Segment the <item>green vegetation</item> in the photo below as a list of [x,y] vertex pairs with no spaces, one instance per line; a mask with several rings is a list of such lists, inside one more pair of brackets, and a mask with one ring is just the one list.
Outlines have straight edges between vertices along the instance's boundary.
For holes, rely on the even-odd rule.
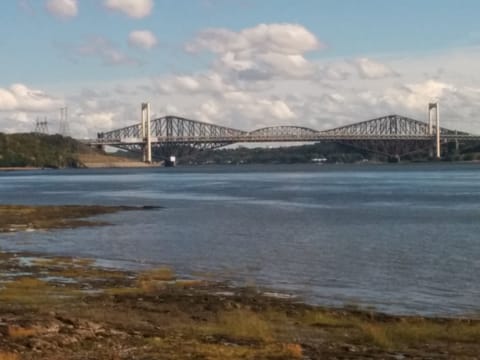
[[[195,165],[200,164],[282,164],[305,163],[356,163],[368,161],[371,162],[398,162],[397,158],[390,157],[386,155],[379,154],[337,143],[317,143],[310,145],[277,147],[273,148],[249,148],[243,147],[211,150],[190,152],[190,154],[178,157],[179,164]],[[471,161],[480,160],[480,146],[461,147],[458,151],[453,144],[444,145],[442,157],[444,161]],[[406,161],[419,162],[432,160],[428,151],[421,151],[400,157],[402,161]]]
[[263,164],[267,163],[280,164],[307,163],[316,162],[339,163],[351,163],[360,162],[366,160],[373,160],[384,161],[388,159],[370,153],[335,143],[320,143],[311,145],[295,146],[268,148],[251,148],[241,147],[233,149],[223,149],[200,151],[179,158],[179,164]]
[[77,154],[82,151],[88,151],[88,148],[77,141],[71,138],[58,135],[47,135],[31,133],[13,134],[6,134],[0,133],[0,167],[30,167],[51,168],[80,167],[82,166],[78,158]]
[[128,210],[139,209],[131,207],[95,206],[36,206],[14,205],[0,205],[0,233],[38,229],[48,229],[71,228],[82,226],[88,226],[101,225],[106,224],[99,221],[93,220],[87,220],[83,218],[99,215],[112,213],[124,210]]
[[[142,164],[138,162],[139,154],[122,151],[108,155],[93,149],[71,138],[58,135],[47,135],[31,133],[17,134],[6,134],[0,133],[0,167],[72,168],[85,167],[111,167],[119,166],[124,167],[131,163],[137,166]],[[201,151],[192,149],[188,147],[180,147],[175,149],[178,163],[186,165],[221,164],[268,164],[321,163],[356,163],[368,161],[373,162],[396,162],[398,159],[337,143],[319,143],[309,145],[268,148],[251,148],[241,147]],[[466,148],[455,149],[455,144],[448,144],[443,147],[442,158],[446,161],[471,161],[480,160],[480,146],[470,146]],[[402,156],[401,161],[426,161],[431,160],[427,151]],[[161,148],[154,151],[154,155],[160,160],[166,157]]]

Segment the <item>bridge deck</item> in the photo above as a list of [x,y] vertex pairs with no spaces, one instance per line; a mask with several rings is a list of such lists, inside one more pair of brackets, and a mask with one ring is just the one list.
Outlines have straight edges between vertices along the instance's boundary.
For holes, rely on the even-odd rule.
[[[179,143],[191,144],[192,143],[210,143],[214,142],[225,143],[247,143],[251,142],[255,143],[270,142],[310,142],[333,141],[378,140],[405,140],[424,141],[433,140],[435,136],[427,135],[399,135],[395,134],[389,135],[357,135],[327,134],[316,134],[308,136],[298,136],[294,135],[276,136],[256,136],[252,135],[236,136],[219,136],[215,137],[207,136],[171,136],[151,137],[152,144]],[[146,141],[140,138],[108,138],[106,139],[101,139],[83,140],[84,143],[92,145],[105,145],[142,144]],[[447,134],[441,135],[441,139],[445,141],[460,141],[462,142],[469,141],[480,142],[480,135],[461,135]]]

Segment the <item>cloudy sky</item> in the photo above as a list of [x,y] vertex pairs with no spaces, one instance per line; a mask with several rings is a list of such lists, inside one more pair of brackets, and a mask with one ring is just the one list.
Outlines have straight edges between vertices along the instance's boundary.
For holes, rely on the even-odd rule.
[[150,101],[154,116],[176,115],[247,130],[274,125],[297,124],[320,130],[394,113],[425,120],[427,102],[437,100],[441,102],[442,124],[446,127],[480,133],[480,64],[480,0],[112,0],[5,0],[0,2],[0,132],[32,131],[37,118],[47,117],[52,131],[58,131],[59,107],[68,106],[71,132],[76,138],[94,137],[97,132],[118,128],[138,122],[141,102]]

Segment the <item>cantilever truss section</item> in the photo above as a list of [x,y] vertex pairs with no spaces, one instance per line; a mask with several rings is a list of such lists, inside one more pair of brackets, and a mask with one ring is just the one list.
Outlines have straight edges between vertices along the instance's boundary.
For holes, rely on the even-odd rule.
[[[323,134],[338,135],[364,136],[379,137],[386,137],[390,138],[395,137],[407,137],[411,138],[418,137],[431,136],[428,124],[414,119],[397,115],[390,115],[373,119],[328,130],[322,132]],[[441,134],[446,135],[462,134],[465,135],[469,135],[467,133],[455,131],[443,128],[440,128]]]
[[[207,137],[215,138],[219,137],[236,136],[244,134],[247,132],[222,126],[173,116],[165,116],[167,117],[158,118],[151,121],[151,136],[155,138],[160,138],[181,139],[190,138],[194,139],[198,138]],[[141,138],[141,124],[137,124],[108,132],[98,134],[98,138],[107,141],[123,140],[132,139],[137,139]]]
[[348,125],[336,128],[322,132],[325,134],[340,135],[338,134],[355,136],[364,135],[370,135],[378,137],[381,136],[409,136],[428,135],[428,124],[416,120],[401,116],[395,115],[391,115]]
[[[390,115],[328,130],[320,131],[305,127],[297,126],[280,126],[268,127],[250,131],[245,131],[236,129],[174,116],[167,116],[151,120],[151,140],[154,153],[184,153],[186,149],[209,149],[221,147],[235,143],[258,142],[338,142],[366,150],[380,153],[391,156],[400,156],[431,147],[435,135],[429,132],[429,124],[398,115]],[[142,136],[141,123],[123,128],[99,134],[96,140],[88,143],[95,145],[109,145],[131,150],[141,150],[145,145],[145,140]],[[440,132],[443,142],[456,141],[480,141],[480,137],[461,132],[441,128]]]

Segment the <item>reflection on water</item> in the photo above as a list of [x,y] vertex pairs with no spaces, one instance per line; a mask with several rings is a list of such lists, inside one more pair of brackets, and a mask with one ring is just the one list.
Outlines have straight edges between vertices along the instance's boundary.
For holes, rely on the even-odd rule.
[[35,172],[0,174],[0,198],[3,203],[160,205],[166,208],[147,212],[127,212],[102,216],[114,226],[45,232],[6,234],[0,236],[0,245],[3,249],[90,256],[124,267],[140,267],[167,264],[186,274],[211,274],[215,277],[256,284],[302,295],[308,301],[325,304],[359,303],[374,306],[380,310],[401,313],[443,314],[452,315],[478,311],[480,295],[480,192],[480,172],[477,165],[328,166],[262,166],[177,168],[173,169],[39,171]]

